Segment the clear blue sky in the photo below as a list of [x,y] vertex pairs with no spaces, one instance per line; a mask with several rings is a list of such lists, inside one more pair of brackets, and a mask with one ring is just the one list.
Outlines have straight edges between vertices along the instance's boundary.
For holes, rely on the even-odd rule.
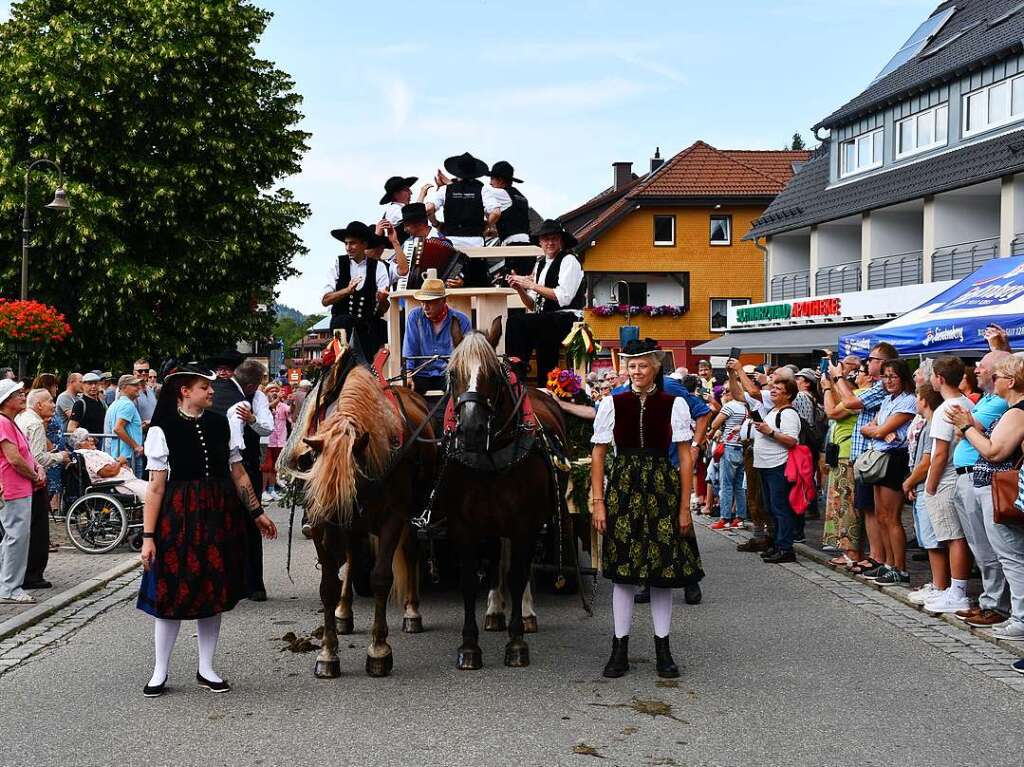
[[[294,264],[303,274],[280,286],[280,301],[309,313],[318,309],[322,286],[339,246],[328,231],[353,219],[375,220],[384,178],[397,174],[429,177],[445,157],[469,150],[489,163],[508,159],[525,182],[521,188],[542,215],[553,218],[611,183],[611,162],[626,159],[643,168],[657,145],[667,157],[700,138],[720,148],[781,148],[796,129],[813,145],[808,127],[862,90],[939,0],[766,0],[676,1],[490,2],[333,2],[322,0],[259,0],[275,14],[259,51],[292,75],[304,99],[305,129],[314,135],[300,175],[284,181],[314,212],[301,234],[311,253]],[[9,3],[0,0],[0,19]]]

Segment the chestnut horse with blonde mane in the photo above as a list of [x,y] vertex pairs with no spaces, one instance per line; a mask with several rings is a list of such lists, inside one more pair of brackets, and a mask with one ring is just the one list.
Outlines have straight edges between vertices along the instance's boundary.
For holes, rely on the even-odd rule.
[[[327,417],[315,424],[316,418],[301,418],[297,428],[317,430],[302,440],[318,455],[309,472],[295,475],[306,480],[307,513],[321,567],[320,594],[324,610],[323,645],[313,672],[319,678],[335,678],[341,674],[337,651],[339,630],[344,635],[353,631],[352,594],[353,541],[369,534],[377,538],[376,557],[370,579],[374,600],[374,615],[365,669],[370,676],[387,676],[393,667],[392,649],[388,644],[387,601],[394,588],[395,600],[406,607],[402,630],[413,634],[423,630],[418,610],[417,575],[417,548],[409,521],[434,474],[436,450],[425,400],[410,389],[392,388],[402,411],[400,415],[373,372],[359,365],[346,370],[342,359],[325,382],[328,391],[338,375],[344,380],[334,407],[323,410]],[[338,572],[345,561],[349,570],[344,584],[338,579]]]

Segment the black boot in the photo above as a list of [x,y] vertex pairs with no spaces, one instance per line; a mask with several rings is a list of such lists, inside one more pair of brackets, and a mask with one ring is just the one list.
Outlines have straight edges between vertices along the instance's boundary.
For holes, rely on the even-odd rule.
[[676,678],[680,676],[680,672],[678,667],[672,657],[669,642],[669,637],[660,638],[655,635],[656,663],[656,671],[658,676],[664,678]]
[[628,651],[629,636],[620,638],[613,637],[612,650],[611,655],[603,671],[603,676],[607,678],[617,678],[622,676],[629,670]]

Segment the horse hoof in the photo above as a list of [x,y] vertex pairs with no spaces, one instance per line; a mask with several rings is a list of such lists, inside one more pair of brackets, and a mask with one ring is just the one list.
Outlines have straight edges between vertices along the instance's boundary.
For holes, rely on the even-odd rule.
[[339,635],[351,635],[354,631],[354,620],[352,616],[345,618],[336,618],[336,633]]
[[523,619],[524,633],[530,634],[538,632],[538,622],[536,616],[524,616]]
[[315,663],[314,670],[314,677],[320,679],[334,679],[340,677],[341,674],[340,661],[337,657],[329,660],[322,660],[318,659]]
[[528,645],[524,642],[520,641],[512,641],[507,644],[505,652],[505,658],[504,662],[506,666],[519,668],[530,666],[529,651]]
[[507,629],[505,615],[502,613],[498,613],[494,614],[489,614],[485,616],[484,625],[484,630],[490,632],[503,632]]
[[414,634],[423,632],[423,624],[421,616],[416,616],[414,617],[407,617],[403,619],[402,632],[407,633]]
[[460,670],[478,670],[482,668],[482,651],[477,647],[461,647],[458,651],[457,668]]
[[366,673],[372,677],[385,677],[389,675],[393,668],[393,655],[389,653],[388,655],[378,658],[367,656],[366,663]]

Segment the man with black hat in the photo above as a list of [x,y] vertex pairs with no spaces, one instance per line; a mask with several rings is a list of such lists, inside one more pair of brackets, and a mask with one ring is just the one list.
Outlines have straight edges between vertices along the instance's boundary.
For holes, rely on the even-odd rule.
[[537,353],[537,386],[544,387],[549,370],[557,367],[561,343],[581,314],[585,301],[582,265],[569,250],[577,244],[577,239],[556,220],[546,220],[531,240],[542,248],[544,255],[538,259],[531,276],[509,275],[506,279],[508,285],[515,288],[527,309],[527,313],[510,315],[508,322],[507,349],[510,357],[518,357],[519,371],[523,376],[535,348]]
[[439,170],[435,180],[438,187],[433,203],[427,203],[427,210],[430,215],[443,208],[444,212],[444,234],[457,247],[479,247],[484,245],[485,218],[499,208],[493,188],[477,180],[482,176],[490,174],[487,164],[467,152],[461,155],[447,158],[443,167],[456,178],[452,180]]
[[[521,179],[515,178],[513,166],[506,161],[498,161],[492,167],[490,173],[490,184],[499,207],[488,215],[488,233],[496,234],[502,246],[530,244],[529,201],[512,183],[523,183]],[[528,274],[534,263],[534,259],[526,257],[504,259],[506,268],[519,275]]]
[[385,337],[381,335],[375,311],[379,300],[388,293],[390,285],[390,274],[388,268],[380,262],[366,257],[367,246],[374,240],[373,230],[363,222],[353,221],[345,228],[331,231],[332,236],[346,244],[346,254],[338,257],[332,269],[331,279],[325,287],[322,304],[331,307],[331,329],[341,328],[346,331],[350,344],[354,333],[358,334],[360,347],[369,361],[385,341]]
[[385,183],[384,187],[385,191],[379,202],[385,207],[382,219],[387,221],[395,230],[399,242],[404,242],[408,235],[403,229],[401,224],[402,212],[402,207],[410,202],[412,198],[411,186],[417,181],[417,177],[411,177],[391,176]]

